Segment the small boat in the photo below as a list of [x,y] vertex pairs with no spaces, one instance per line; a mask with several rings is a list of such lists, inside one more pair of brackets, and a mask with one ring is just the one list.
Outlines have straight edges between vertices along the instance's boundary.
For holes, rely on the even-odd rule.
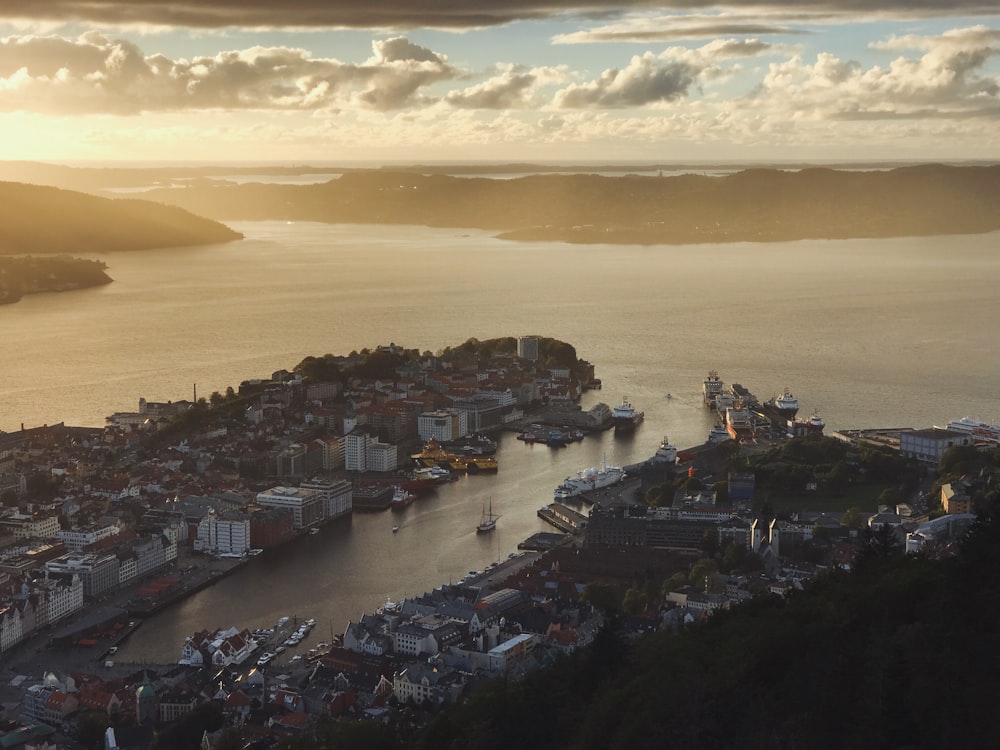
[[482,517],[480,522],[476,527],[477,533],[486,533],[491,532],[495,529],[498,517],[500,516],[492,514],[492,499],[490,499],[488,511],[484,502]]
[[392,528],[392,533],[396,534],[399,530],[399,526],[397,525],[393,525]]

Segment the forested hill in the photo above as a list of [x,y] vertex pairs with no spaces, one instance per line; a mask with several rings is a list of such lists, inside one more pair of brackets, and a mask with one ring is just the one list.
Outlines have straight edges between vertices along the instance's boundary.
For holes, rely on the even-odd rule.
[[322,724],[313,735],[278,744],[281,750],[315,750],[321,747],[476,750],[662,750],[668,748],[710,750],[900,750],[996,747],[1000,718],[994,706],[998,686],[997,655],[1000,651],[1000,527],[995,510],[974,526],[959,558],[940,560],[898,553],[890,534],[876,535],[853,573],[833,572],[804,592],[755,599],[674,634],[667,631],[628,644],[614,626],[601,631],[592,646],[518,681],[500,679],[487,683],[460,705],[438,710],[424,729],[410,732],[405,724],[380,730],[371,722]]
[[624,243],[669,243],[790,240],[809,238],[850,238],[977,233],[1000,230],[1000,166],[960,167],[931,165],[880,171],[843,171],[821,168],[792,171],[753,169],[722,176],[685,175],[665,176],[536,175],[512,179],[493,179],[381,170],[348,173],[325,184],[301,186],[230,183],[206,180],[184,189],[157,190],[144,194],[149,198],[175,204],[220,220],[276,219],[346,223],[381,223],[480,228],[500,232],[505,238]]
[[241,238],[240,234],[215,221],[198,216],[180,208],[144,200],[103,198],[55,188],[0,181],[0,254],[89,254],[224,242]]

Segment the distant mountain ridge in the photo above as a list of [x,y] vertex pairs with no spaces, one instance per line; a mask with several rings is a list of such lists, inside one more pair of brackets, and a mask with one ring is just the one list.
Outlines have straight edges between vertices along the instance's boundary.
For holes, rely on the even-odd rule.
[[0,181],[0,255],[21,254],[93,254],[224,242],[242,238],[241,234],[213,220],[198,216],[182,208],[144,200],[103,198],[57,188]]
[[1000,166],[962,167],[927,165],[880,171],[852,171],[817,168],[799,170],[751,169],[723,176],[686,175],[609,177],[593,174],[543,174],[503,180],[383,170],[354,172],[318,185],[235,184],[205,179],[184,189],[154,190],[143,195],[221,220],[282,220],[342,223],[409,224],[494,230],[511,239],[614,243],[671,243],[796,240],[810,238],[852,238],[977,233],[1000,230]]

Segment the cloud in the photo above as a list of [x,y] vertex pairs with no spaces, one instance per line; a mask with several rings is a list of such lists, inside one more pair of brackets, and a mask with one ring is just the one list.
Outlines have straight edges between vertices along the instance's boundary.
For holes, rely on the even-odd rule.
[[916,55],[899,55],[886,66],[875,66],[865,69],[858,62],[841,59],[830,53],[820,53],[812,65],[797,57],[771,65],[760,86],[752,96],[755,106],[782,109],[795,118],[850,119],[925,119],[931,116],[943,119],[953,119],[960,114],[971,117],[993,117],[1000,103],[1000,78],[983,71],[987,61],[1000,54],[1000,32],[979,26],[953,30],[937,36],[906,35],[872,45],[876,50],[923,53]]
[[508,64],[499,66],[497,73],[485,81],[460,91],[453,91],[445,96],[445,102],[453,107],[472,109],[524,109],[542,104],[537,95],[538,89],[548,84],[564,82],[567,76],[564,69],[545,67],[531,69],[521,66]]
[[350,103],[383,111],[413,104],[422,88],[434,82],[460,77],[444,57],[400,37],[373,42],[373,57],[359,65],[326,58],[315,58],[306,50],[287,47],[255,47],[194,58],[173,60],[161,55],[144,56],[136,45],[90,32],[78,38],[23,36],[0,39],[0,111],[23,110],[56,114],[77,113],[135,114],[140,112],[221,109],[313,109]]
[[[453,0],[372,0],[362,3],[345,0],[231,0],[97,0],[90,2],[75,0],[0,0],[0,18],[18,21],[29,20],[47,23],[64,21],[106,25],[129,25],[180,26],[196,28],[242,27],[247,28],[469,28],[499,25],[521,20],[548,18],[570,14],[592,16],[668,8],[688,10],[711,6],[706,0],[634,0],[613,4],[600,0],[480,0],[474,3],[458,3]],[[842,14],[887,13],[927,16],[996,15],[1000,10],[992,0],[727,0],[722,4],[732,8],[809,10]]]
[[621,70],[611,69],[605,70],[598,79],[582,84],[573,84],[557,93],[555,99],[556,106],[562,108],[621,108],[641,106],[659,102],[668,102],[684,96],[697,77],[698,70],[684,61],[662,61],[651,53],[632,57],[628,66]]
[[580,84],[573,84],[556,93],[554,100],[555,106],[561,108],[625,108],[670,102],[683,98],[695,83],[720,79],[729,72],[719,64],[732,59],[778,53],[785,48],[753,39],[717,39],[698,48],[670,47],[658,55],[648,52],[640,56],[633,56],[628,66],[621,70],[611,69],[605,70],[598,79]]

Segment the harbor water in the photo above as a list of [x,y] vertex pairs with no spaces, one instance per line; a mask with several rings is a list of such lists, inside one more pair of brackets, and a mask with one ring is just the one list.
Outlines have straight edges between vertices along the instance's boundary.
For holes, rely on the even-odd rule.
[[[587,393],[582,407],[628,399],[646,416],[632,438],[616,438],[610,431],[560,449],[503,439],[498,474],[466,477],[396,513],[358,514],[294,545],[259,556],[234,574],[154,617],[123,647],[120,659],[175,660],[186,635],[205,627],[269,625],[282,615],[316,618],[318,640],[387,599],[420,593],[508,555],[529,534],[549,528],[535,515],[564,477],[603,461],[623,465],[651,456],[665,433],[680,448],[704,441],[713,420],[701,404],[700,382],[715,369],[726,383],[738,381],[764,399],[790,387],[806,416],[817,410],[830,429],[878,426],[928,426],[966,415],[1000,423],[1000,356],[993,340],[1000,320],[1000,235],[719,245],[634,247],[504,242],[478,230],[257,222],[234,225],[247,239],[223,245],[105,256],[114,284],[78,292],[30,296],[0,309],[1,430],[55,423],[97,426],[112,412],[136,410],[139,397],[163,402],[206,395],[296,364],[307,355],[342,354],[390,342],[432,352],[468,339],[538,334],[570,342],[595,368],[605,388]],[[484,500],[501,516],[493,534],[475,534]]]

